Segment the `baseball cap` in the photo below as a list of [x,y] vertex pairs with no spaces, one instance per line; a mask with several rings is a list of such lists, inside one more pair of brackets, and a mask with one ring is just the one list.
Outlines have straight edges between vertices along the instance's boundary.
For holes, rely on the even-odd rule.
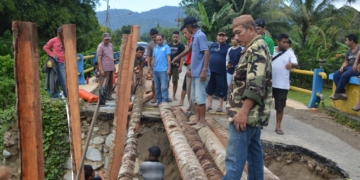
[[222,35],[226,36],[226,33],[224,32],[219,32],[218,35]]
[[59,27],[57,30],[57,32],[62,32],[62,27]]
[[197,23],[197,22],[196,18],[192,16],[189,16],[185,18],[184,21],[184,25],[183,26],[191,25],[192,24]]
[[109,33],[104,33],[102,37],[105,39],[111,39],[111,37]]
[[151,156],[155,158],[159,158],[161,153],[161,152],[160,148],[156,146],[153,146],[148,149],[148,150]]
[[262,27],[266,27],[264,26],[266,25],[264,20],[260,18],[259,18],[255,20],[255,24],[258,26]]

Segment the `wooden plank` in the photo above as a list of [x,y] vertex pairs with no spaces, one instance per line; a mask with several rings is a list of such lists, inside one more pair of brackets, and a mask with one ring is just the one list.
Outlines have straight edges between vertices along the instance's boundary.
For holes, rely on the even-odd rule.
[[[67,98],[69,113],[68,118],[69,116],[70,128],[70,147],[72,155],[73,165],[73,172],[75,175],[78,171],[79,166],[81,162],[82,154],[81,124],[80,115],[79,97],[78,92],[79,91],[78,86],[78,77],[76,49],[76,25],[72,24],[62,25],[63,33],[63,43],[65,50],[65,58],[66,80]],[[84,179],[84,173],[80,173],[80,179]]]
[[27,180],[33,179],[44,180],[44,162],[42,138],[42,120],[41,111],[40,92],[38,54],[38,37],[36,24],[29,22],[24,22],[16,21],[12,23],[13,37],[13,52],[15,63],[15,71],[16,91],[17,99],[16,103],[17,121],[19,129],[19,138],[20,142],[19,145],[21,161],[21,180]]

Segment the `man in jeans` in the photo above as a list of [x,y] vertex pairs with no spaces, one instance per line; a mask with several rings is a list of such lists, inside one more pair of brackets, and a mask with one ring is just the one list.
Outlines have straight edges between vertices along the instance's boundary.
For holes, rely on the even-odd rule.
[[163,36],[161,35],[157,35],[156,38],[156,42],[157,44],[154,49],[153,56],[153,77],[155,85],[155,88],[157,103],[155,106],[156,108],[160,103],[165,102],[169,102],[168,91],[168,81],[171,70],[171,61],[170,59],[171,51],[169,46],[163,43]]
[[[113,73],[115,69],[114,60],[113,58],[114,54],[112,43],[110,43],[110,41],[111,37],[109,33],[104,33],[102,37],[102,42],[98,45],[97,50],[98,61],[100,73],[100,77],[99,84],[102,85],[105,78],[107,78],[106,93],[106,99],[109,100],[113,100],[115,99],[111,97],[113,90],[112,92],[113,86]],[[105,104],[100,104],[103,105]]]
[[197,130],[201,128],[206,126],[205,122],[206,106],[206,97],[207,95],[205,91],[210,77],[209,60],[210,55],[209,50],[207,43],[207,38],[205,34],[201,31],[198,25],[195,17],[189,16],[184,19],[184,27],[186,27],[189,33],[193,34],[193,40],[191,46],[192,54],[191,67],[192,85],[191,90],[191,94],[192,100],[196,107],[196,116],[195,121],[188,123],[191,124],[196,124],[192,127]]
[[227,114],[229,118],[229,125],[228,130],[229,136],[226,149],[226,157],[225,159],[226,173],[223,180],[231,180],[240,179],[246,162],[248,163],[248,180],[264,180],[264,165],[262,148],[260,140],[261,131],[259,126],[267,126],[270,116],[272,101],[272,83],[271,56],[265,41],[257,34],[254,20],[251,15],[243,15],[234,19],[232,24],[235,37],[240,43],[241,46],[246,48],[242,52],[241,60],[236,66],[234,74],[229,87],[227,110]]

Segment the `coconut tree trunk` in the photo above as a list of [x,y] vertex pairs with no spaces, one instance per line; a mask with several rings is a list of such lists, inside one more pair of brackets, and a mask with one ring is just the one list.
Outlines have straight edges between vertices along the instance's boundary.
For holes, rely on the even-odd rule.
[[135,163],[137,155],[137,150],[138,140],[137,136],[140,123],[141,115],[143,104],[144,91],[144,87],[142,84],[141,86],[137,86],[135,96],[134,102],[133,109],[127,131],[127,134],[125,143],[124,154],[123,156],[118,178],[120,180],[131,180],[133,179]]
[[167,103],[162,103],[159,107],[160,114],[162,118],[163,123],[173,152],[180,172],[181,173],[182,179],[186,180],[191,179],[199,179],[204,180],[208,179],[206,175],[194,153],[182,131],[182,130],[177,122],[169,104]]
[[207,150],[204,143],[201,140],[195,129],[194,129],[189,125],[185,123],[189,121],[180,109],[179,109],[175,111],[174,112],[177,121],[181,128],[188,142],[196,156],[207,176],[209,180],[218,180],[223,178],[223,175],[218,168],[214,162],[214,161]]

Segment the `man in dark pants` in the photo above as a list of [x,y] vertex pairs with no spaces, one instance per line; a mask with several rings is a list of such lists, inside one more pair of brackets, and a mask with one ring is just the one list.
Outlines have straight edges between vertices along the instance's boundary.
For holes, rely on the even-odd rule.
[[289,47],[288,43],[289,37],[285,34],[280,34],[277,39],[277,43],[278,45],[275,49],[274,54],[272,58],[272,76],[273,96],[275,101],[276,119],[276,125],[275,132],[280,135],[285,134],[281,128],[281,124],[283,117],[284,109],[286,105],[287,95],[290,88],[290,70],[297,67],[298,62],[296,57],[293,51],[288,49]]
[[347,100],[347,97],[345,89],[346,84],[348,83],[352,75],[353,76],[359,76],[360,74],[357,70],[357,66],[359,62],[355,62],[356,57],[359,51],[360,51],[360,47],[358,44],[358,37],[354,34],[349,34],[346,38],[346,45],[350,48],[346,53],[344,62],[338,71],[335,72],[333,76],[334,82],[336,86],[336,89],[334,94],[329,97],[333,100]]
[[217,36],[217,42],[215,42],[211,44],[209,49],[210,53],[210,63],[209,61],[211,74],[210,79],[208,85],[206,89],[208,103],[208,107],[207,110],[212,110],[212,105],[213,95],[215,95],[220,98],[219,99],[219,106],[216,110],[216,112],[221,112],[223,111],[222,107],[223,105],[224,99],[227,95],[228,85],[227,86],[226,62],[226,58],[227,52],[230,47],[230,45],[226,43],[226,34],[223,32],[219,32]]
[[[97,51],[98,61],[100,72],[100,77],[99,84],[102,85],[105,78],[107,78],[106,93],[106,99],[109,100],[113,100],[115,99],[111,97],[113,90],[113,72],[115,71],[114,58],[114,53],[112,44],[110,41],[111,37],[109,33],[104,33],[102,38],[102,42],[98,45]],[[103,105],[105,104],[100,104]]]
[[176,95],[178,85],[179,75],[182,71],[183,59],[178,60],[174,59],[177,56],[185,50],[185,46],[181,43],[179,41],[179,33],[178,31],[174,31],[172,35],[172,38],[173,42],[169,44],[169,46],[171,50],[171,72],[169,77],[169,81],[172,80],[173,86],[173,93],[172,100],[177,102]]

